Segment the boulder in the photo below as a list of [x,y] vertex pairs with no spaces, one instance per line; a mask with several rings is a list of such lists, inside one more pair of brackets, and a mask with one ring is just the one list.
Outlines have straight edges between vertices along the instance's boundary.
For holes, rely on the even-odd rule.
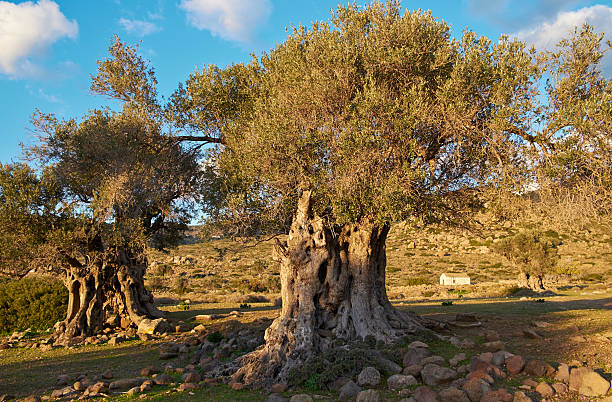
[[287,385],[279,383],[276,383],[271,386],[270,391],[273,393],[277,393],[279,394],[287,391],[288,388]]
[[421,365],[425,366],[425,365],[429,364],[444,365],[446,362],[444,358],[440,356],[430,356],[425,358],[421,361]]
[[413,398],[414,398],[416,402],[438,402],[439,400],[438,396],[435,391],[430,388],[426,386],[423,386],[416,388],[413,394]]
[[526,395],[523,391],[516,391],[513,396],[512,402],[533,402],[531,398]]
[[140,322],[138,326],[137,333],[142,334],[147,334],[151,335],[156,334],[160,334],[169,331],[169,326],[168,322],[163,318],[159,318],[153,320],[146,318]]
[[360,373],[357,378],[358,385],[368,387],[375,387],[379,384],[381,380],[381,376],[379,372],[376,368],[372,367],[365,367]]
[[508,392],[507,390],[503,389],[497,390],[491,390],[485,393],[479,402],[511,402],[513,399],[513,395]]
[[495,352],[492,359],[492,364],[493,364],[500,367],[503,365],[506,359],[506,353],[508,352],[502,351],[497,351],[499,352]]
[[427,364],[421,372],[421,376],[425,384],[430,385],[437,385],[447,383],[452,381],[457,378],[457,373],[456,371],[446,367],[442,367],[435,364]]
[[592,371],[592,369],[585,367],[579,367],[575,368],[572,368],[570,372],[569,381],[569,386],[570,390],[577,392],[581,387],[584,375]]
[[394,390],[402,389],[418,383],[414,376],[410,375],[396,374],[388,378],[387,382],[389,389]]
[[439,394],[440,399],[445,402],[470,402],[470,400],[465,392],[457,388],[453,387],[449,387],[441,391]]
[[417,377],[415,376],[419,375],[424,366],[420,365],[410,365],[406,367],[405,367],[401,374],[407,375],[411,375]]
[[486,342],[481,345],[482,348],[487,351],[491,352],[495,352],[499,351],[504,350],[505,347],[503,342],[499,341],[495,341],[491,342]]
[[525,363],[523,359],[520,355],[515,355],[505,360],[506,369],[507,369],[509,374],[511,375],[515,375],[519,373],[524,369]]
[[184,382],[187,383],[199,383],[202,379],[200,374],[196,372],[191,372],[184,375]]
[[339,399],[342,400],[346,400],[354,398],[358,393],[362,391],[362,388],[360,387],[352,381],[349,381],[346,383],[340,388],[339,393]]
[[590,371],[583,376],[581,385],[577,391],[582,395],[593,397],[602,396],[607,394],[610,389],[610,382],[604,378],[598,373],[594,371]]
[[485,392],[487,392],[490,390],[490,386],[483,380],[475,378],[467,380],[462,387],[462,390],[465,391],[471,401],[480,401]]
[[555,380],[560,381],[564,383],[568,383],[569,381],[570,374],[569,373],[569,367],[567,364],[561,363],[558,368],[555,376]]
[[459,353],[449,360],[449,364],[453,367],[457,366],[461,361],[466,360],[466,354],[464,353]]
[[563,394],[567,392],[568,390],[568,386],[562,383],[554,383],[552,386],[552,387],[555,391],[555,393],[559,394]]
[[368,390],[360,391],[356,398],[356,402],[377,402],[380,400],[380,396],[378,392],[378,391],[370,389]]
[[547,398],[554,395],[555,393],[554,389],[547,383],[545,382],[541,382],[536,386],[535,391],[537,392],[545,398]]
[[116,380],[110,383],[109,388],[109,389],[114,390],[128,390],[135,387],[139,387],[144,381],[144,379],[140,378],[129,378],[127,379],[122,379]]
[[167,374],[163,373],[163,374],[156,375],[153,380],[156,385],[168,385],[172,383],[173,381],[172,377],[171,377]]
[[555,372],[554,368],[547,363],[539,360],[530,360],[525,366],[524,371],[526,374],[535,376],[539,377],[550,376]]
[[279,394],[275,393],[273,393],[268,396],[267,402],[288,402],[289,400],[289,399],[284,397]]
[[431,352],[426,348],[420,348],[409,348],[406,352],[403,357],[403,367],[407,367],[411,365],[419,365],[424,358],[430,356]]

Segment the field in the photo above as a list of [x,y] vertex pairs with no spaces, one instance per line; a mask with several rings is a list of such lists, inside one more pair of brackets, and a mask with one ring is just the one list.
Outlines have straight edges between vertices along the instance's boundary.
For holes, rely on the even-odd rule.
[[[606,373],[612,373],[612,240],[609,235],[593,229],[568,233],[554,233],[563,243],[560,247],[561,261],[554,277],[554,287],[544,296],[517,289],[515,283],[516,272],[509,263],[491,251],[490,246],[500,239],[516,232],[517,228],[498,226],[483,233],[448,231],[438,228],[417,230],[401,224],[392,229],[387,244],[387,292],[394,306],[445,322],[451,322],[457,313],[473,313],[483,325],[473,328],[452,327],[444,334],[474,341],[476,348],[464,352],[470,356],[479,352],[488,331],[495,331],[508,351],[529,358],[537,358],[555,364],[575,360]],[[57,387],[56,380],[61,373],[75,379],[80,375],[93,377],[111,368],[114,378],[136,377],[145,366],[160,366],[168,362],[159,360],[159,345],[169,341],[181,342],[194,336],[189,330],[199,323],[192,319],[197,315],[219,314],[221,318],[203,321],[207,333],[237,334],[247,329],[258,337],[278,314],[279,276],[271,239],[258,243],[219,239],[202,241],[190,236],[185,244],[167,254],[151,253],[152,263],[146,278],[147,286],[153,290],[160,307],[172,322],[184,323],[181,332],[147,340],[131,338],[115,345],[103,344],[45,350],[33,347],[45,334],[30,334],[20,346],[0,350],[0,393],[20,397],[48,394]],[[146,397],[155,400],[266,400],[269,394],[247,390],[234,390],[220,383],[187,392],[173,392],[176,386],[155,387]],[[470,274],[473,284],[457,287],[444,287],[437,284],[441,272],[462,272]],[[429,346],[447,360],[462,350],[451,343],[434,343]],[[182,354],[169,362],[176,367],[186,367],[192,354]],[[308,394],[334,399],[338,395],[330,390],[305,390]],[[399,394],[381,389],[381,396],[387,400],[399,400]],[[509,390],[517,390],[521,382],[514,378],[503,384]],[[534,339],[526,338],[523,331],[528,329],[535,330],[540,336]],[[116,393],[113,398],[120,400],[133,398]],[[305,391],[293,389],[284,394],[288,396]]]

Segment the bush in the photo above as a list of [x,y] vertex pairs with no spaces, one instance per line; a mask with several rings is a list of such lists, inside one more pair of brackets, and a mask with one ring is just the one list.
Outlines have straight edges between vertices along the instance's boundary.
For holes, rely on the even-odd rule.
[[55,322],[64,319],[67,309],[68,291],[60,281],[47,279],[26,278],[0,283],[0,333],[10,333],[16,331],[20,331],[30,328],[34,330],[43,330],[53,326]]
[[428,278],[422,277],[412,277],[406,279],[406,286],[414,286],[430,284]]
[[559,257],[557,247],[561,243],[558,239],[558,235],[553,231],[547,231],[545,232],[533,230],[521,232],[511,237],[505,238],[494,246],[494,250],[506,258],[516,266],[521,268],[523,272],[542,274],[546,272],[551,272],[557,264]]

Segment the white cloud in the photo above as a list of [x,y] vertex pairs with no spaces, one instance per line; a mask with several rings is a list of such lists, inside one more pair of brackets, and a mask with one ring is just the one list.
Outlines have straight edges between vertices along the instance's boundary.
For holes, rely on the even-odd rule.
[[[586,22],[594,27],[595,32],[605,34],[604,41],[612,39],[612,7],[601,5],[595,5],[574,11],[558,13],[554,20],[536,25],[522,30],[513,35],[519,39],[534,45],[539,50],[554,50],[559,41],[568,37],[575,27],[579,28]],[[601,67],[603,72],[608,76],[612,75],[612,56],[608,53],[602,61]]]
[[28,2],[16,4],[5,1],[0,1],[0,74],[7,74],[13,76],[27,76],[37,74],[42,70],[28,58],[39,55],[52,44],[63,37],[76,38],[78,31],[78,23],[74,20],[70,21],[62,14],[57,3],[50,0],[40,0],[36,3]]
[[181,0],[180,7],[186,11],[189,23],[201,30],[209,30],[214,36],[218,35],[222,38],[243,43],[251,41],[253,33],[256,29],[258,25],[264,23],[268,18],[271,12],[272,7],[269,0]]
[[119,19],[119,23],[128,33],[133,34],[137,36],[143,37],[150,34],[157,32],[161,30],[157,25],[151,22],[140,20],[132,20],[124,18]]

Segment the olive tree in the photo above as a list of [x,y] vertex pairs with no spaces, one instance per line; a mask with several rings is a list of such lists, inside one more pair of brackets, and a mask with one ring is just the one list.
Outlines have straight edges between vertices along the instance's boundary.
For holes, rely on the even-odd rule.
[[198,195],[201,173],[198,148],[186,148],[170,131],[165,109],[158,103],[154,71],[137,55],[137,49],[124,44],[115,37],[110,48],[111,58],[98,62],[98,73],[92,80],[92,91],[121,101],[121,111],[107,109],[93,110],[79,119],[60,120],[52,114],[34,113],[33,124],[39,140],[26,151],[26,158],[34,165],[5,165],[0,172],[1,221],[0,242],[14,245],[0,251],[0,258],[14,274],[20,275],[32,269],[46,269],[61,275],[69,292],[67,317],[56,329],[56,343],[69,343],[94,334],[105,326],[137,326],[145,320],[160,318],[162,313],[154,307],[152,294],[145,289],[143,277],[147,266],[147,248],[174,245],[191,218],[194,204]]
[[[503,38],[497,43],[468,31],[458,40],[452,39],[448,25],[421,11],[402,13],[398,1],[363,6],[339,7],[328,22],[318,22],[309,27],[297,27],[279,46],[249,63],[219,71],[211,67],[193,74],[174,101],[206,126],[221,132],[225,145],[217,149],[214,168],[226,194],[221,200],[219,218],[230,220],[257,212],[260,219],[286,216],[287,209],[293,212],[286,244],[279,244],[276,251],[281,261],[282,312],[266,332],[266,346],[242,358],[234,380],[262,386],[273,381],[286,381],[290,371],[316,354],[328,350],[338,338],[349,342],[370,337],[388,343],[407,333],[422,330],[425,322],[415,315],[396,310],[389,301],[385,289],[385,242],[392,223],[412,216],[427,222],[458,223],[479,205],[479,187],[503,183],[511,172],[503,168],[513,166],[521,157],[517,147],[526,140],[540,141],[536,138],[524,138],[520,125],[533,106],[531,92],[540,72],[525,44]],[[213,103],[204,95],[220,85],[225,89],[212,92],[243,94],[227,103]]]

